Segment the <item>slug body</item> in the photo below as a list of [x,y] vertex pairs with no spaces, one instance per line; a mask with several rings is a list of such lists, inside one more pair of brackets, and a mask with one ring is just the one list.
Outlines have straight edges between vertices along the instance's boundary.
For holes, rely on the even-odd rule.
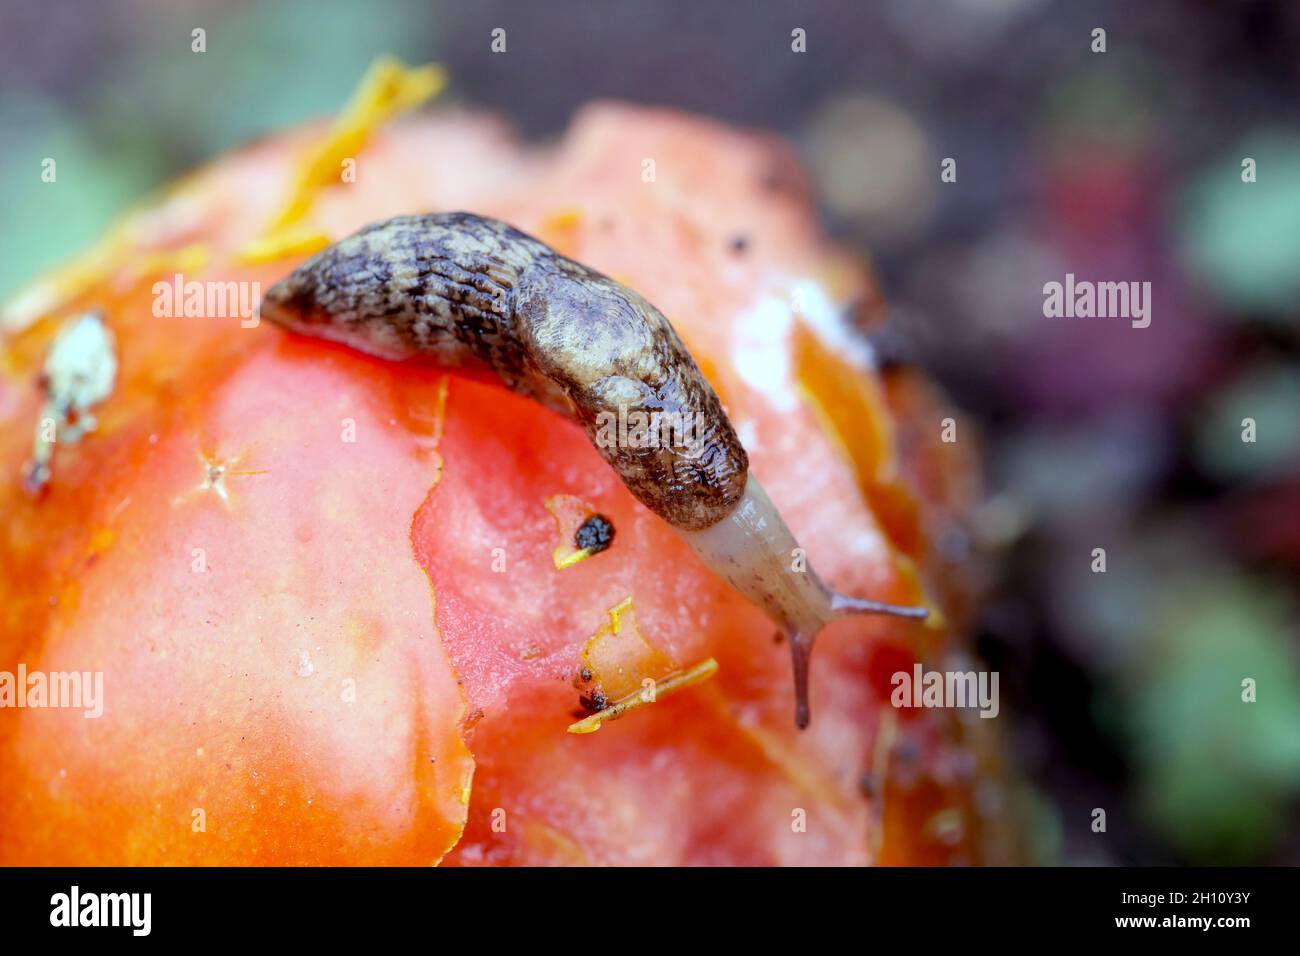
[[794,538],[757,481],[748,472],[748,458],[717,398],[667,319],[642,296],[504,223],[464,212],[397,217],[372,225],[318,253],[266,293],[260,314],[297,332],[332,340],[385,359],[429,361],[437,365],[493,375],[508,387],[576,421],[637,499],[675,528],[713,571],[768,614],[790,637],[795,675],[797,724],[808,725],[807,667],[813,640],[825,623],[847,614],[873,612],[923,618],[925,610],[862,601],[834,593],[811,569],[793,570]]

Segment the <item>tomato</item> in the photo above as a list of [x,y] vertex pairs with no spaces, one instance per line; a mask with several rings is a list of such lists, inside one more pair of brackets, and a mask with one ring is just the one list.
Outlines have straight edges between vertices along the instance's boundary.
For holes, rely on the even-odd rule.
[[[246,252],[283,205],[304,153],[327,134],[317,127],[265,140],[189,177],[86,255],[9,306],[0,387],[0,672],[102,674],[103,716],[66,706],[0,708],[0,864],[74,864],[845,864],[978,859],[972,789],[989,771],[956,720],[927,713],[896,720],[871,662],[942,651],[959,641],[961,586],[937,564],[928,542],[971,501],[969,451],[919,441],[948,414],[929,392],[882,382],[863,359],[842,314],[875,295],[869,275],[820,238],[799,166],[780,144],[692,117],[604,103],[584,111],[557,147],[524,147],[492,120],[443,112],[379,129],[357,157],[357,179],[314,194],[309,223],[332,239],[398,212],[462,208],[505,219],[636,289],[667,313],[727,406],[759,476],[820,571],[840,590],[884,600],[928,600],[948,616],[938,631],[879,617],[839,623],[822,635],[812,670],[813,726],[794,729],[788,652],[768,620],[707,571],[668,526],[633,499],[575,425],[498,387],[427,367],[392,364],[231,316],[187,317],[157,306],[161,287],[183,280],[265,289],[303,259],[306,246],[250,257]],[[99,310],[116,347],[117,376],[84,438],[54,444],[49,485],[34,496],[20,480],[43,412],[40,370],[60,327],[89,309]],[[637,637],[680,668],[715,658],[717,674],[581,736],[566,730],[583,712],[582,650],[628,597]],[[554,554],[573,545],[547,503],[558,495],[605,517],[615,531],[610,548],[560,569]],[[973,755],[975,773],[948,773],[954,753]],[[933,823],[936,813],[966,821],[960,836]]]

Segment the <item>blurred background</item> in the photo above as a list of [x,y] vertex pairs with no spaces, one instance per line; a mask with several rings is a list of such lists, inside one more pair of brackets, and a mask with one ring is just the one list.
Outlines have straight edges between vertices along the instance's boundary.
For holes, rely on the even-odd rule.
[[[98,237],[115,216],[171,177],[250,138],[339,108],[374,55],[386,52],[451,68],[450,100],[503,112],[531,137],[556,136],[586,99],[608,96],[683,108],[784,134],[814,172],[828,228],[874,260],[892,318],[882,349],[928,369],[981,429],[990,497],[976,527],[1004,552],[981,623],[978,650],[1001,675],[1007,746],[1028,783],[1022,818],[1036,862],[1077,864],[1300,863],[1300,75],[1300,4],[1293,0],[1056,2],[1049,0],[833,0],[731,4],[670,0],[633,4],[488,0],[324,2],[0,0],[0,295]],[[1127,321],[1044,319],[1042,285],[1070,272],[1082,279],[1151,281],[1152,325],[1134,330]],[[35,171],[44,156],[59,155],[60,190],[43,190]],[[490,55],[489,32],[506,27],[509,55]],[[207,29],[208,53],[190,53],[190,29]],[[790,52],[792,28],[807,30],[807,54]],[[943,158],[957,159],[957,183],[939,182]],[[1107,809],[1107,834],[1092,833],[1092,808]],[[1241,702],[1241,678],[1257,680],[1257,702]],[[1092,573],[1093,548],[1106,548],[1107,573]],[[1243,158],[1256,160],[1257,182],[1242,183]],[[1105,54],[1091,52],[1095,27],[1107,30]],[[1256,420],[1257,441],[1242,442],[1242,419]]]

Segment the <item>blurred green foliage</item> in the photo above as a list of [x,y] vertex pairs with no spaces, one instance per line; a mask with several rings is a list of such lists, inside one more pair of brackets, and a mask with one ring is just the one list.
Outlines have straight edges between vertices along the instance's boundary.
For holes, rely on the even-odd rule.
[[[1200,419],[1196,449],[1200,463],[1207,473],[1226,481],[1279,477],[1300,470],[1300,370],[1293,365],[1279,362],[1273,364],[1255,364],[1237,380],[1208,397],[1207,407]],[[1255,424],[1255,442],[1243,442],[1243,422],[1251,418]]]
[[[1256,131],[1195,179],[1185,194],[1181,233],[1184,257],[1193,276],[1230,308],[1266,316],[1275,315],[1294,321],[1300,314],[1300,260],[1300,137],[1286,131]],[[1243,182],[1242,160],[1248,157],[1256,161],[1256,182]]]
[[[1300,789],[1300,664],[1288,624],[1296,613],[1282,594],[1228,573],[1167,582],[1163,602],[1170,610],[1138,666],[1125,675],[1124,692],[1140,809],[1150,827],[1173,844],[1192,861],[1223,863],[1256,861],[1286,828]],[[1255,680],[1257,700],[1244,702],[1242,680]]]
[[[272,4],[234,4],[200,13],[162,9],[134,21],[133,43],[118,56],[108,57],[104,76],[88,77],[74,110],[28,89],[6,88],[0,92],[0,128],[6,132],[0,160],[0,300],[41,271],[97,239],[117,216],[171,177],[255,137],[340,108],[375,55],[391,53],[416,61],[436,58],[425,42],[430,22],[436,22],[429,5],[399,0],[372,0],[357,4],[293,0]],[[48,156],[57,160],[57,183],[43,183],[41,161]],[[191,30],[205,28],[207,53],[191,52]]]
[[[42,270],[97,239],[107,224],[135,198],[153,186],[167,172],[150,139],[142,143],[106,143],[76,117],[68,115],[52,102],[7,92],[0,96],[0,128],[14,132],[0,156],[0,182],[4,183],[0,237],[5,253],[0,259],[0,299]],[[53,158],[55,182],[42,181],[43,161]]]

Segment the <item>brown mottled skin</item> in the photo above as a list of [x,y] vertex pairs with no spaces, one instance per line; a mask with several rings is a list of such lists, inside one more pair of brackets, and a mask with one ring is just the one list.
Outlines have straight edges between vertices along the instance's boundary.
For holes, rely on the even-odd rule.
[[[341,342],[364,352],[392,359],[423,359],[448,367],[491,370],[511,390],[539,401],[577,421],[638,500],[679,530],[707,529],[729,515],[745,492],[748,458],[718,400],[667,319],[640,295],[603,275],[561,255],[538,240],[498,220],[457,212],[396,217],[370,226],[318,253],[266,293],[261,315],[294,330]],[[704,426],[694,447],[635,447],[597,440],[602,412],[617,417],[622,413],[678,413]]]

